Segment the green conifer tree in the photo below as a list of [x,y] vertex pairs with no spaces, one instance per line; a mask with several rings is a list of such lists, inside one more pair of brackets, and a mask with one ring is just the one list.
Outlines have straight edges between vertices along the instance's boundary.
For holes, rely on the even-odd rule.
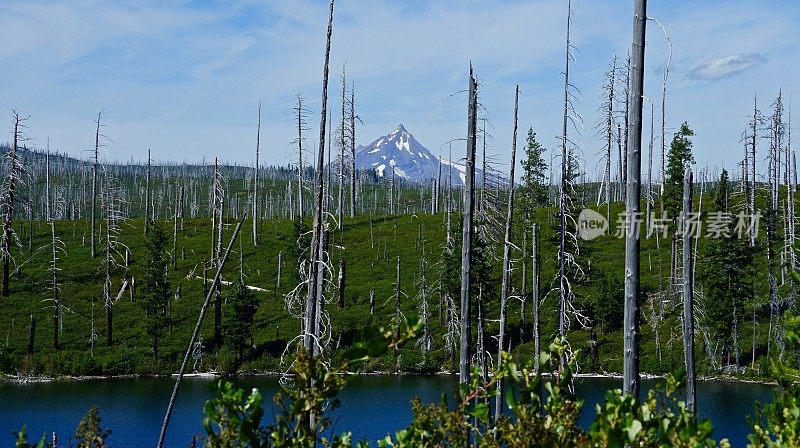
[[227,299],[227,314],[223,328],[226,342],[237,352],[238,359],[240,362],[244,360],[245,348],[248,342],[252,338],[253,328],[254,316],[258,308],[258,301],[253,292],[245,285],[244,281],[241,277],[236,285],[236,288],[232,296]]
[[690,138],[695,134],[689,127],[685,121],[674,135],[667,157],[666,180],[664,194],[662,200],[663,206],[667,216],[675,222],[681,213],[683,192],[684,172],[687,165],[694,162],[692,151],[692,142]]
[[146,333],[151,339],[151,352],[154,362],[158,357],[158,345],[159,339],[163,334],[167,316],[167,309],[170,291],[169,281],[167,276],[169,260],[167,249],[167,239],[164,227],[159,222],[151,222],[145,245],[147,254],[143,282],[142,293],[138,302],[145,312],[144,324]]
[[743,306],[746,300],[752,296],[752,276],[753,250],[749,245],[748,235],[737,235],[735,231],[736,219],[731,212],[731,188],[727,171],[723,170],[714,195],[713,210],[706,218],[706,237],[709,238],[701,266],[700,274],[704,292],[701,304],[703,311],[703,325],[708,329],[710,340],[721,342],[720,360],[724,363],[733,362],[738,349],[734,345],[737,341],[736,331],[745,318]]
[[525,157],[521,159],[522,170],[522,174],[519,192],[519,197],[523,204],[523,210],[526,221],[531,221],[535,208],[546,207],[548,202],[548,187],[546,183],[546,175],[547,165],[543,156],[545,150],[536,139],[536,133],[530,127],[527,138],[527,143],[525,149]]

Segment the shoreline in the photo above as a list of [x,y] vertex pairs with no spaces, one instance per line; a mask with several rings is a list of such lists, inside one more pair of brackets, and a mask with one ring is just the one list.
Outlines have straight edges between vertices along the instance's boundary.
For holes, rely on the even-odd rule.
[[[175,378],[178,374],[132,374],[110,375],[83,375],[73,376],[67,375],[52,377],[42,375],[36,376],[27,376],[4,374],[0,376],[0,384],[12,384],[19,385],[53,383],[80,381],[90,381],[128,379],[159,378]],[[280,377],[284,373],[275,371],[238,371],[234,373],[224,373],[213,371],[183,374],[183,378],[196,378],[205,379],[259,377]],[[742,378],[726,375],[711,375],[709,376],[699,376],[696,381],[750,384],[769,386],[778,386],[775,380]],[[457,372],[443,371],[431,373],[371,371],[369,372],[347,372],[353,376],[457,376]],[[576,379],[611,379],[622,380],[623,374],[615,372],[589,372],[573,374]],[[666,374],[659,374],[641,373],[640,378],[644,380],[656,380],[665,378]],[[552,377],[553,373],[544,373],[543,377]]]

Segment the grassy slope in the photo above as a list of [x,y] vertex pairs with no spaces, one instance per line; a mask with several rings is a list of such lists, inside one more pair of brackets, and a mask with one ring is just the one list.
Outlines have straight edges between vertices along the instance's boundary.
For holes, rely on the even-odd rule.
[[[179,233],[177,269],[170,274],[173,289],[182,286],[182,299],[172,301],[172,331],[161,342],[159,363],[149,361],[149,341],[142,330],[143,310],[125,294],[115,307],[114,331],[115,343],[112,348],[105,347],[101,259],[89,257],[88,224],[84,221],[56,222],[56,231],[66,244],[67,252],[60,261],[63,301],[69,310],[65,315],[60,352],[52,348],[53,325],[47,290],[49,250],[36,254],[36,249],[49,243],[49,224],[34,223],[33,256],[12,280],[12,296],[0,299],[0,344],[0,369],[7,373],[40,374],[72,374],[169,373],[177,368],[202,302],[203,286],[201,280],[185,278],[190,269],[198,269],[209,255],[210,220],[186,220],[184,232]],[[429,265],[428,284],[436,286],[445,234],[444,216],[421,215],[346,219],[343,250],[332,250],[334,266],[342,252],[347,263],[346,308],[337,309],[333,290],[327,307],[332,321],[332,346],[349,344],[364,327],[393,322],[394,314],[395,265],[398,255],[401,261],[402,310],[405,315],[416,315],[420,256],[424,248]],[[285,219],[262,222],[262,244],[253,248],[249,221],[245,226],[225,272],[227,280],[235,279],[239,271],[239,246],[247,283],[269,290],[257,293],[261,303],[254,328],[254,347],[246,364],[237,367],[232,350],[211,348],[213,318],[210,312],[204,324],[202,335],[207,347],[202,369],[232,370],[237,369],[279,370],[278,358],[289,340],[296,336],[301,324],[285,310],[283,296],[299,283],[293,261],[297,255],[293,223]],[[608,235],[586,244],[580,258],[587,276],[575,285],[579,307],[596,299],[595,283],[601,271],[621,277],[625,241]],[[536,217],[542,228],[542,336],[545,341],[555,336],[557,321],[557,292],[550,292],[555,277],[557,216],[553,210],[541,209]],[[657,362],[654,333],[646,322],[642,323],[642,370],[654,373],[679,369],[683,361],[677,312],[671,312],[660,333],[664,354],[662,363]],[[581,349],[581,370],[621,371],[622,336],[620,331],[598,331],[599,363],[593,366],[588,356],[589,331],[573,330],[569,337],[573,349]],[[431,323],[435,350],[425,361],[414,347],[402,349],[399,364],[403,371],[432,371],[452,367],[452,360],[441,350],[443,329],[438,318],[438,293],[430,297]],[[645,295],[659,288],[659,259],[663,264],[664,279],[669,271],[669,246],[663,242],[660,253],[653,239],[642,241],[642,282]],[[140,277],[144,255],[142,221],[125,222],[122,239],[132,253],[131,276]],[[525,357],[533,353],[529,327],[525,341],[519,341],[519,301],[509,302],[509,330],[514,351]],[[29,315],[37,316],[36,355],[26,357]],[[13,254],[18,263],[28,260],[27,223],[17,223],[24,246]],[[487,303],[488,334],[497,333],[498,301]],[[749,353],[751,328],[745,323],[740,330],[742,351]],[[91,355],[89,340],[92,310],[99,338]],[[391,355],[369,367],[382,370],[393,369],[397,362]],[[275,291],[278,254],[283,253],[283,276],[279,290]],[[369,315],[369,288],[375,288],[376,314]],[[697,337],[698,359],[702,371],[705,367],[701,338]],[[519,289],[521,264],[517,263],[513,272],[514,286]],[[116,271],[112,290],[118,292],[124,273]],[[229,225],[224,236],[227,243],[234,225]],[[532,306],[526,309],[528,325],[532,318]],[[495,350],[496,342],[487,337],[490,350]],[[164,223],[171,237],[172,223]],[[622,209],[615,205],[612,217]],[[339,242],[338,234],[331,239]]]

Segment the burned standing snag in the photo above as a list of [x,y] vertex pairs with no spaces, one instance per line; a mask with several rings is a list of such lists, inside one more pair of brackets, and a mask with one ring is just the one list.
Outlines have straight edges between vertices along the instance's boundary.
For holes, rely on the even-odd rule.
[[461,256],[461,284],[460,307],[460,347],[459,370],[459,384],[465,384],[469,381],[470,363],[472,350],[471,345],[471,268],[472,240],[475,196],[474,192],[477,115],[477,85],[470,65],[469,81],[467,146],[463,220],[463,234]]
[[632,49],[631,50],[629,109],[629,123],[627,150],[627,180],[625,200],[626,206],[626,221],[632,228],[626,229],[624,325],[624,354],[623,393],[639,398],[640,380],[639,376],[640,294],[640,242],[638,233],[631,231],[640,211],[640,197],[642,120],[645,50],[645,40],[647,16],[646,9],[646,0],[634,0]]
[[[510,288],[511,277],[511,228],[513,220],[514,200],[514,189],[516,158],[516,148],[518,119],[519,97],[519,87],[517,84],[515,92],[514,118],[510,168],[508,192],[507,214],[504,233],[502,279],[500,307],[500,327],[498,341],[497,368],[502,365],[502,354],[505,340],[506,306]],[[496,397],[495,404],[495,424],[502,413],[503,382],[502,381],[497,385],[500,392]]]

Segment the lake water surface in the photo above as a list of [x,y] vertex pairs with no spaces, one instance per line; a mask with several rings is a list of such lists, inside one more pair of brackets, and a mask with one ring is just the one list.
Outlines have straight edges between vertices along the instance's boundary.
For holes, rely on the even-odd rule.
[[[0,446],[10,446],[13,442],[13,434],[26,423],[31,440],[55,431],[59,436],[61,446],[69,446],[68,441],[81,418],[91,406],[98,406],[103,427],[114,430],[108,441],[111,447],[154,447],[174,381],[169,378],[121,378],[67,382],[16,384],[0,384]],[[355,440],[367,439],[374,441],[406,426],[411,418],[410,400],[417,396],[427,403],[437,402],[444,391],[451,397],[456,388],[457,376],[355,376],[340,395],[342,406],[332,413],[336,432],[351,431]],[[750,431],[746,416],[752,415],[755,401],[770,402],[772,388],[764,385],[717,382],[698,382],[698,412],[700,416],[710,418],[715,428],[715,438],[729,437],[734,447],[743,447],[747,444],[746,436]],[[211,386],[215,380],[187,377],[182,384],[165,445],[177,448],[190,446],[193,434],[202,435],[202,410],[204,402],[213,396]],[[621,387],[621,380],[603,378],[581,378],[577,380],[577,395],[586,400],[580,423],[586,428],[593,419],[595,404],[603,400],[606,390]],[[271,397],[278,389],[278,379],[271,377],[250,377],[233,380],[243,388],[258,387],[264,396],[267,409],[265,420],[271,419],[273,412]],[[655,384],[651,381],[643,381],[643,391]]]

